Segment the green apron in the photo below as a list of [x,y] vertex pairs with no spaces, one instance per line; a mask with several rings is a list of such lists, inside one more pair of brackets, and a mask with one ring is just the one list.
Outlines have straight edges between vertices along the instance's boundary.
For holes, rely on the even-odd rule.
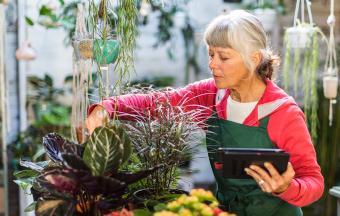
[[299,216],[303,215],[301,208],[292,205],[268,193],[263,192],[258,185],[253,179],[229,179],[223,178],[220,172],[215,169],[214,164],[217,160],[216,150],[220,147],[261,148],[275,148],[268,135],[267,128],[269,117],[260,120],[260,127],[249,126],[222,119],[217,116],[216,112],[214,112],[213,116],[209,118],[207,122],[208,126],[207,136],[207,146],[210,163],[217,183],[217,188],[216,195],[223,209],[229,212],[237,214],[239,216],[272,216],[276,215],[281,216]]

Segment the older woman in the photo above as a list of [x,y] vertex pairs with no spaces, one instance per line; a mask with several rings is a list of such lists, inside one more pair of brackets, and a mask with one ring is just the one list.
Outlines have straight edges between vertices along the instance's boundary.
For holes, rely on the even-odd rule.
[[[208,108],[203,112],[208,124],[216,127],[208,127],[215,133],[207,133],[207,148],[223,147],[280,148],[290,153],[290,161],[285,172],[281,174],[269,163],[265,163],[266,170],[254,164],[244,170],[252,179],[224,179],[212,165],[217,184],[217,197],[226,210],[240,215],[291,215],[302,215],[301,206],[306,206],[320,198],[324,189],[324,182],[309,133],[305,123],[304,115],[294,100],[290,97],[272,81],[273,68],[278,59],[269,49],[265,32],[259,20],[254,16],[244,11],[239,10],[215,18],[206,29],[204,37],[209,53],[209,65],[213,78],[193,83],[184,88],[166,93],[171,96],[171,104],[176,105],[185,98],[187,109],[197,109]],[[160,93],[153,95],[126,95],[115,99],[111,98],[104,100],[101,104],[90,107],[87,122],[87,127],[91,133],[95,127],[100,126],[107,113],[112,117],[114,111],[125,112],[134,112],[153,106],[154,99],[165,96]],[[214,164],[214,156],[209,154],[210,162]]]

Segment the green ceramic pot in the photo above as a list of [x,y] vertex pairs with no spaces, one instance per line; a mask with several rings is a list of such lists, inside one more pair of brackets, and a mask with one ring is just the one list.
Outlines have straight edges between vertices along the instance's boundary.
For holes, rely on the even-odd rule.
[[106,64],[111,64],[115,62],[118,56],[119,50],[119,42],[116,40],[111,39],[109,40],[105,40],[95,39],[93,43],[93,48],[94,58],[97,63],[101,65]]

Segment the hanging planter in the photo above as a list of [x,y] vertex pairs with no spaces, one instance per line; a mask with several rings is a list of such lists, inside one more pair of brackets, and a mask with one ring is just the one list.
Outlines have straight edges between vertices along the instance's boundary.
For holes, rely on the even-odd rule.
[[266,32],[271,31],[274,29],[274,28],[277,22],[277,13],[275,9],[269,8],[258,8],[253,10],[253,14],[259,19],[263,26]]
[[100,65],[106,64],[110,64],[114,63],[117,59],[119,51],[119,44],[117,40],[113,39],[104,40],[98,39],[92,40],[94,39],[85,39],[75,42],[75,48],[76,54],[78,58],[87,59],[93,59]]
[[314,33],[315,33],[316,29],[312,25],[306,24],[308,25],[298,25],[293,27],[287,28],[286,33],[287,39],[290,43],[291,48],[307,48],[309,44],[310,44]]
[[32,48],[30,43],[27,41],[25,41],[21,47],[16,51],[16,56],[17,60],[21,60],[28,61],[34,60],[36,57],[36,53],[35,49]]
[[337,73],[338,73],[337,69],[333,68],[328,68],[326,73],[323,78],[323,88],[324,96],[329,99],[334,99],[337,97],[338,83],[338,78]]
[[[297,0],[295,10],[294,23],[292,27],[286,29],[284,39],[285,55],[285,59],[283,67],[283,82],[284,88],[288,93],[292,86],[295,97],[302,99],[304,112],[313,140],[316,141],[317,135],[317,128],[318,120],[317,116],[318,106],[318,100],[317,87],[319,63],[319,35],[324,36],[318,27],[314,26],[311,10],[311,4],[309,0]],[[305,6],[307,9],[309,22],[305,22]],[[299,18],[299,11],[301,15]]]
[[118,56],[119,52],[119,43],[118,41],[113,39],[105,40],[100,40],[96,39],[95,41],[94,39],[93,48],[94,58],[98,64],[102,65],[103,64],[111,64],[115,62]]
[[330,34],[328,44],[328,49],[326,61],[325,66],[325,70],[323,80],[323,85],[324,95],[328,100],[329,98],[329,126],[333,125],[332,124],[333,118],[333,106],[336,102],[337,93],[338,89],[338,71],[337,62],[336,49],[335,42],[334,29],[336,20],[334,14],[334,0],[332,0],[331,3],[330,14],[327,20],[327,22],[330,28]]

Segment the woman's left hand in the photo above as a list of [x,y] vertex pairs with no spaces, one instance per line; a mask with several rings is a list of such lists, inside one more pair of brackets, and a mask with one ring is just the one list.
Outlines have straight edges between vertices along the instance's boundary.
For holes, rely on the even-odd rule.
[[245,168],[245,172],[249,175],[253,177],[254,179],[259,185],[262,190],[263,191],[269,193],[274,193],[278,194],[284,192],[289,186],[291,182],[295,175],[295,172],[290,162],[288,162],[287,170],[281,175],[271,163],[267,162],[264,165],[267,170],[264,169],[256,165],[251,165],[249,168]]

